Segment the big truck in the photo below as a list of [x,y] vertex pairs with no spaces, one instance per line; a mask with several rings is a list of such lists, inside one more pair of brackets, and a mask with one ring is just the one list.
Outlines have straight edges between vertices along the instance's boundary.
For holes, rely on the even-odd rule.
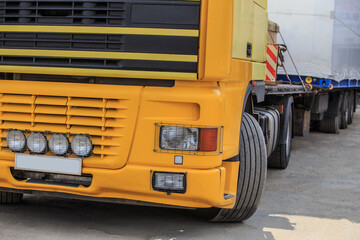
[[[308,82],[279,82],[281,74],[276,77],[281,46],[274,41],[268,46],[268,16],[266,0],[61,0],[1,0],[0,8],[0,203],[19,203],[24,194],[47,195],[68,198],[153,206],[192,209],[205,220],[216,222],[239,222],[250,218],[258,208],[265,185],[268,166],[285,170],[289,163],[293,135],[307,135],[311,123],[328,132],[337,132],[339,127],[350,122],[355,111],[356,93],[360,85],[358,80],[345,80],[349,85],[334,86],[336,79],[317,79],[315,75],[306,75]],[[270,24],[271,36],[275,37],[279,27]]]

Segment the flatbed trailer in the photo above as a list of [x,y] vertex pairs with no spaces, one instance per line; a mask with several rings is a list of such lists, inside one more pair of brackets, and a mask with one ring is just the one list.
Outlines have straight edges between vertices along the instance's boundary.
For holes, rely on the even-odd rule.
[[[340,134],[339,129],[346,129],[353,121],[353,117],[357,107],[357,99],[360,89],[359,80],[343,80],[339,82],[334,80],[327,80],[323,79],[319,80],[308,77],[291,76],[288,82],[289,76],[279,75],[278,78],[281,83],[275,86],[265,86],[265,101],[258,106],[273,106],[275,102],[279,102],[286,101],[291,102],[292,108],[283,109],[284,104],[280,104],[282,115],[287,116],[292,123],[291,127],[293,131],[286,136],[280,132],[280,139],[283,138],[284,145],[291,145],[291,141],[284,141],[291,135],[304,137],[309,134],[311,129],[316,129],[326,133],[331,133]],[[271,158],[269,160],[269,166],[281,169],[286,169],[289,163],[290,157],[291,146],[284,146],[284,150],[288,148],[288,152],[283,154],[283,158],[279,161],[273,164]],[[282,119],[280,125],[282,129],[281,131],[285,132],[284,123],[287,119]],[[307,84],[301,79],[307,79]],[[291,111],[291,114],[287,114],[286,111]],[[255,105],[255,109],[258,107]]]
[[269,82],[266,75],[267,47],[268,34],[267,1],[263,0],[161,0],[61,0],[5,0],[0,2],[0,150],[0,203],[19,203],[24,194],[41,194],[99,201],[167,207],[195,209],[199,216],[214,222],[239,222],[250,218],[259,206],[266,179],[267,167],[285,169],[289,163],[293,135],[306,136],[311,127],[334,133],[350,124],[355,110],[359,80],[336,82],[311,75],[303,76],[305,82],[292,77],[283,79],[280,74]]

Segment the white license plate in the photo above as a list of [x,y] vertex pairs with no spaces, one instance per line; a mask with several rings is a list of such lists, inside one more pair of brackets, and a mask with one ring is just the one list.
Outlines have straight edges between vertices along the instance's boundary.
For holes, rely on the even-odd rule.
[[52,156],[38,155],[33,155],[17,153],[15,155],[15,169],[32,171],[50,173],[66,174],[73,175],[82,175],[82,158],[69,158]]

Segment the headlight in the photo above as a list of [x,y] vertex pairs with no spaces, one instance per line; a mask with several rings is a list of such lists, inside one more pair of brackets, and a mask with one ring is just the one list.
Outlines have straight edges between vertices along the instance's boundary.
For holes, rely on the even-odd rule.
[[58,134],[58,133],[52,136],[49,141],[49,147],[52,152],[57,155],[62,155],[66,154],[69,148],[69,142],[67,138],[67,137],[62,134]]
[[71,142],[71,147],[73,152],[77,155],[81,157],[86,157],[90,155],[92,151],[93,147],[92,143],[88,136],[84,135],[76,135]]
[[36,133],[31,133],[27,140],[27,145],[29,150],[34,153],[43,153],[46,151],[47,147],[47,140],[44,135],[43,135],[40,133],[34,132]]
[[166,126],[162,126],[164,127],[161,127],[161,135],[160,133],[161,138],[160,145],[161,149],[170,150],[193,151],[197,151],[199,146],[199,130],[198,128],[180,127]]
[[13,131],[9,132],[6,139],[8,147],[13,151],[16,152],[20,152],[26,149],[26,138],[24,134],[21,131],[17,130],[11,130]]

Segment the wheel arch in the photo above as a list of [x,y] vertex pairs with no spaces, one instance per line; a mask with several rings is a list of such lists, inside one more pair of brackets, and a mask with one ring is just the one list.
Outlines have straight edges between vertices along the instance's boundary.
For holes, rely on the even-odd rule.
[[[247,85],[242,101],[243,107],[242,107],[240,119],[237,118],[235,123],[240,125],[238,142],[237,147],[236,155],[230,158],[223,160],[222,166],[226,168],[228,172],[232,174],[228,179],[231,181],[227,181],[225,185],[225,189],[231,189],[235,191],[228,191],[231,193],[238,194],[236,189],[238,184],[238,174],[239,174],[238,170],[234,171],[233,172],[233,168],[239,169],[240,159],[240,141],[242,125],[243,119],[246,112],[254,117],[254,111],[253,113],[255,103],[257,103],[260,97],[261,91],[259,87],[254,86],[251,80]],[[263,99],[265,96],[265,83],[262,87],[261,83],[259,86],[264,88]],[[259,97],[257,97],[255,91],[257,91]],[[230,207],[233,207],[232,203]]]
[[[265,99],[265,83],[262,81],[250,81],[247,86],[244,98],[242,111],[240,121],[240,132],[242,125],[242,121],[244,113],[248,113],[253,116],[254,116],[254,106],[255,104],[263,102]],[[238,157],[239,153],[238,151],[238,155],[234,157]],[[256,82],[256,84],[252,83]]]

